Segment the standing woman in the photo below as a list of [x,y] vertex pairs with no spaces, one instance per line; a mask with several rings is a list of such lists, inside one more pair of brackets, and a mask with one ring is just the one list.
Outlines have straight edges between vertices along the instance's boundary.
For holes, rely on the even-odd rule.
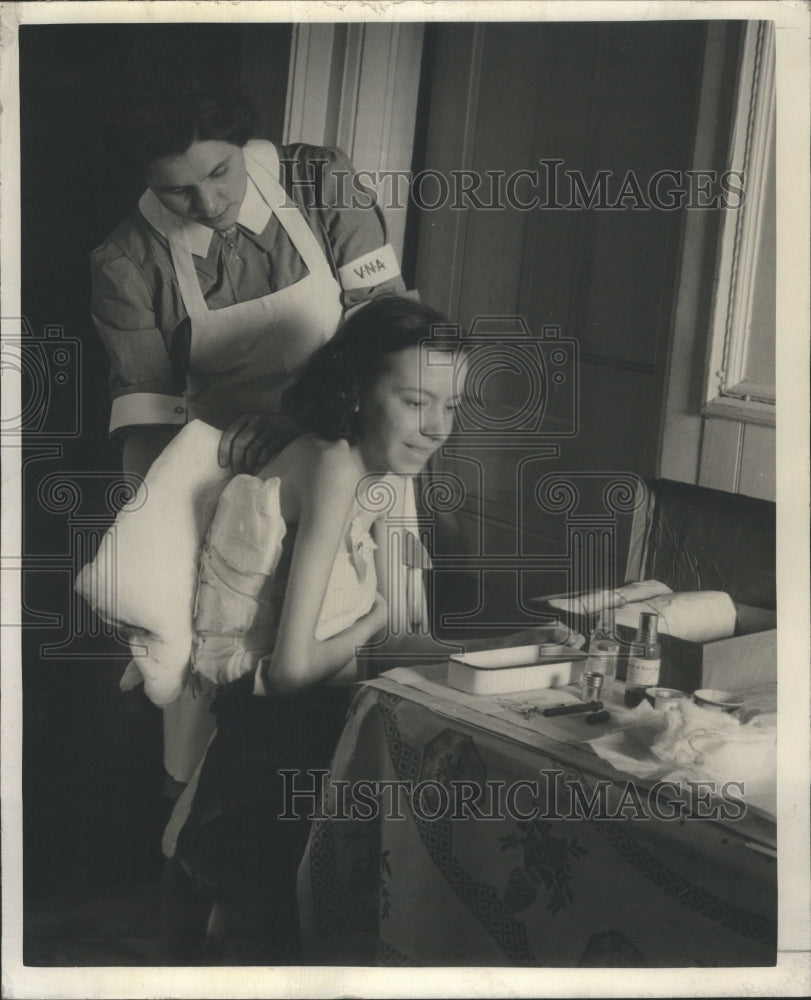
[[[133,119],[128,137],[148,184],[136,207],[91,256],[93,319],[110,358],[111,438],[121,447],[124,470],[141,476],[188,420],[199,418],[223,430],[219,462],[237,472],[252,472],[297,431],[280,413],[280,399],[292,372],[333,335],[344,313],[378,294],[401,292],[404,286],[378,211],[346,204],[358,189],[351,163],[340,150],[297,144],[284,147],[253,138],[254,113],[243,95],[207,84],[153,94]],[[164,711],[165,763],[169,776],[184,784],[195,768],[212,728],[207,699],[186,695]]]
[[382,292],[401,292],[404,286],[378,210],[350,204],[359,189],[351,163],[340,150],[298,144],[280,147],[252,137],[255,113],[241,94],[207,85],[161,93],[146,102],[132,123],[129,139],[149,185],[134,210],[92,254],[92,316],[110,357],[111,437],[122,446],[124,469],[142,474],[183,424],[197,416],[224,430],[223,464],[231,463],[235,471],[250,471],[268,457],[260,452],[279,427],[279,402],[290,371],[301,365],[315,348],[332,336],[345,311]]

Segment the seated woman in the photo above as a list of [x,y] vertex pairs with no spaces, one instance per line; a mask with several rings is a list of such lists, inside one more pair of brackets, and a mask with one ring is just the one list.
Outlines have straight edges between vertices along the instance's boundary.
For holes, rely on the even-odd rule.
[[[358,650],[387,628],[388,614],[377,573],[386,573],[384,553],[378,550],[376,570],[369,530],[382,513],[373,498],[392,477],[414,477],[450,434],[464,384],[466,363],[460,341],[432,336],[432,328],[447,322],[430,308],[410,299],[390,297],[377,299],[350,317],[332,340],[318,349],[286,396],[286,406],[307,431],[261,469],[260,478],[274,483],[284,538],[272,575],[270,628],[258,644],[255,633],[235,659],[234,642],[240,643],[225,603],[204,624],[206,602],[198,587],[197,657],[207,676],[221,681],[213,709],[218,727],[198,777],[179,802],[170,827],[178,856],[195,881],[219,901],[210,931],[222,932],[223,914],[231,912],[232,924],[224,934],[240,941],[243,959],[296,963],[297,920],[294,877],[308,834],[308,822],[277,819],[284,808],[282,769],[327,769],[348,707],[347,668]],[[405,637],[414,653],[442,649],[429,634]],[[222,650],[221,672],[217,673],[217,648]],[[235,929],[232,918],[238,911],[243,919]],[[346,617],[347,595],[355,610]],[[231,595],[241,589],[231,581]],[[329,614],[342,605],[343,614]],[[250,938],[260,947],[251,951]]]
[[[147,185],[136,206],[91,256],[93,320],[109,357],[112,404],[109,436],[121,447],[124,471],[142,476],[189,419],[199,418],[222,430],[219,462],[237,472],[253,472],[298,430],[279,414],[279,400],[293,370],[334,333],[343,314],[377,295],[403,292],[405,287],[379,211],[342,204],[341,189],[356,190],[355,169],[342,151],[299,143],[279,145],[255,137],[256,114],[243,94],[190,71],[180,58],[177,65],[166,66],[139,94],[120,137]],[[207,699],[183,696],[164,708],[164,760],[167,773],[166,793],[173,797],[188,780],[211,732]]]

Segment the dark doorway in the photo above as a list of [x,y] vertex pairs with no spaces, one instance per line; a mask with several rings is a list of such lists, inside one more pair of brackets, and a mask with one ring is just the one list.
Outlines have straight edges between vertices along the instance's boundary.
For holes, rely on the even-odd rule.
[[[260,137],[281,139],[293,25],[194,25],[90,24],[86,25],[27,25],[20,28],[22,328],[23,392],[23,778],[25,963],[36,965],[164,964],[184,960],[183,950],[171,952],[172,931],[157,902],[161,870],[160,835],[168,804],[162,796],[161,717],[139,689],[122,695],[117,684],[127,660],[126,649],[100,634],[71,594],[75,570],[87,560],[122,496],[116,489],[121,457],[108,441],[107,360],[90,318],[89,254],[136,203],[144,182],[124,155],[122,137],[140,82],[171,71],[191,70],[241,85],[258,109]],[[191,934],[204,934],[205,912],[200,901],[189,900],[182,916]],[[168,951],[156,952],[161,920]]]

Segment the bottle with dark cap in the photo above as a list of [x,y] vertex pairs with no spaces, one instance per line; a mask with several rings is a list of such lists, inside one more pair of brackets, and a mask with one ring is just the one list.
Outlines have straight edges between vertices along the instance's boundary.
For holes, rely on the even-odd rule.
[[603,675],[604,679],[602,694],[607,695],[615,681],[620,652],[620,642],[616,636],[614,608],[607,608],[603,612],[589,638],[588,657],[583,672],[597,672]]
[[635,639],[631,645],[629,652],[624,703],[627,707],[636,707],[642,701],[646,689],[657,685],[659,681],[661,658],[661,648],[658,639],[658,614],[641,612]]

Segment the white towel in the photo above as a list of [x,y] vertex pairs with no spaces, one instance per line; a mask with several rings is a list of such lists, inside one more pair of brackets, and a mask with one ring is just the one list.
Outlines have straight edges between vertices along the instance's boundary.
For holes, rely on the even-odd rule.
[[720,782],[740,782],[740,792],[774,791],[776,771],[776,727],[768,725],[742,725],[734,716],[705,708],[684,699],[664,714],[665,728],[651,745],[652,752],[660,760],[683,768],[694,769],[703,778]]

